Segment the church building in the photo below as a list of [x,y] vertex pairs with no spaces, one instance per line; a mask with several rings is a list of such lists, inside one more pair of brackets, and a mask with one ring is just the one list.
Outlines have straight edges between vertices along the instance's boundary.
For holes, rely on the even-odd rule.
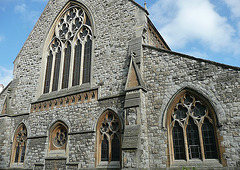
[[240,68],[198,58],[172,51],[161,35],[150,20],[148,11],[133,0],[49,0],[47,5],[14,62],[13,80],[6,86],[0,94],[0,169],[68,170],[125,169],[153,170],[158,169],[189,169],[233,170],[240,169]]

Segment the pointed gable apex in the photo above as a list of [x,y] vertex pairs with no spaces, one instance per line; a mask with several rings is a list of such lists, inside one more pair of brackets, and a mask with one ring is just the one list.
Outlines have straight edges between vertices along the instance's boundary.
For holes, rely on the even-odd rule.
[[135,61],[135,57],[133,56],[131,56],[131,58],[129,68],[127,79],[125,90],[136,87],[143,87],[144,85],[144,84],[141,77],[140,71]]

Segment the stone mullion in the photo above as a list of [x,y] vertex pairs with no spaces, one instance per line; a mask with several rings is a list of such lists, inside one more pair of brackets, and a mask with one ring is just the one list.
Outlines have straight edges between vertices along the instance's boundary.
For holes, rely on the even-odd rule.
[[189,161],[189,154],[188,147],[187,134],[186,130],[187,126],[186,124],[183,129],[184,143],[185,148],[186,160]]
[[80,83],[79,84],[81,85],[83,81],[83,73],[84,59],[84,54],[85,50],[83,49],[85,49],[85,45],[86,41],[83,41],[82,44],[81,58],[80,74]]
[[58,85],[58,89],[59,91],[62,87],[63,72],[64,63],[65,59],[65,50],[66,46],[65,48],[66,44],[64,44],[62,48],[61,57],[60,65],[59,74]]
[[74,63],[74,59],[75,49],[76,43],[71,43],[71,54],[70,63],[69,78],[68,86],[69,88],[72,87],[73,73]]
[[170,155],[170,164],[172,164],[175,159],[174,154],[173,140],[172,133],[173,127],[170,127],[169,132],[168,130],[169,142],[170,147],[169,145],[170,150],[169,155],[170,153],[169,157]]
[[52,92],[53,82],[54,72],[55,64],[56,56],[56,52],[54,52],[52,62],[51,74],[50,83],[49,92]]
[[112,139],[110,135],[109,140],[109,158],[108,162],[110,163],[111,162],[112,154]]
[[202,128],[202,124],[199,124],[198,127],[199,138],[200,142],[200,146],[202,158],[203,162],[205,159],[204,146],[203,142],[202,131],[201,126]]

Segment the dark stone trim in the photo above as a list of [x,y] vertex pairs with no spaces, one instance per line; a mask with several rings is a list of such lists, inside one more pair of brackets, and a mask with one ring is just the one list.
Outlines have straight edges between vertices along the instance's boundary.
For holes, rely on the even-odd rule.
[[120,93],[115,95],[109,96],[107,96],[99,98],[98,101],[109,100],[110,99],[117,98],[125,96],[125,93]]
[[67,134],[69,135],[73,135],[82,134],[95,133],[95,131],[82,131],[78,132],[71,132]]
[[44,166],[44,163],[34,163],[35,166]]
[[133,87],[125,89],[126,92],[133,91],[141,89],[145,92],[147,92],[147,89],[146,88],[141,86],[136,86],[138,87]]
[[128,150],[137,150],[139,148],[135,147],[137,148],[123,148],[121,149],[125,151]]
[[193,56],[188,55],[177,52],[167,50],[158,48],[150,45],[144,44],[143,43],[143,47],[154,49],[161,52],[164,52],[172,54],[181,56],[187,58],[199,61],[204,62],[218,66],[222,66],[220,67],[227,69],[232,69],[238,71],[240,71],[240,67],[228,65],[226,64],[216,62],[209,60],[198,58],[197,58]]
[[66,160],[68,158],[66,157],[46,157],[45,160]]
[[0,115],[0,117],[16,117],[28,115],[31,113],[20,113],[22,114],[18,114],[14,115],[13,114],[9,115],[7,114]]
[[26,139],[37,139],[41,138],[45,138],[49,137],[44,135],[42,136],[31,136]]

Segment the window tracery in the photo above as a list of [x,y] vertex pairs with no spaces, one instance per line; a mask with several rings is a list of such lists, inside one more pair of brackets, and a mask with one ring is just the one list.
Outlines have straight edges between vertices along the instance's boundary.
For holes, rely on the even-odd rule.
[[50,138],[49,142],[50,142],[49,146],[50,148],[48,149],[53,150],[65,150],[66,148],[67,141],[68,137],[68,132],[67,128],[63,123],[59,122],[55,124],[52,129],[50,133]]
[[90,82],[91,70],[92,32],[91,24],[86,11],[81,8],[77,6],[71,6],[65,11],[58,21],[55,26],[54,31],[51,42],[47,50],[47,60],[45,78],[44,88],[43,93],[47,93],[70,87],[79,85]]
[[12,152],[11,163],[15,165],[22,165],[24,163],[26,151],[27,139],[27,130],[24,124],[21,124],[17,130],[16,130],[13,143]]
[[120,164],[121,146],[121,126],[119,118],[112,112],[111,111],[107,111],[100,119],[98,123],[97,130],[97,144],[98,142],[97,149],[97,164],[98,164],[106,162],[106,164],[111,164],[111,162],[116,161]]
[[201,98],[190,92],[185,90],[176,98],[173,104],[169,110],[168,125],[168,132],[170,155],[172,161],[177,160],[183,160],[187,161],[193,159],[199,159],[203,160],[208,159],[218,159],[218,154],[216,139],[215,141],[216,135],[215,129],[216,127],[215,120],[213,116],[213,111],[209,107],[207,103]]

